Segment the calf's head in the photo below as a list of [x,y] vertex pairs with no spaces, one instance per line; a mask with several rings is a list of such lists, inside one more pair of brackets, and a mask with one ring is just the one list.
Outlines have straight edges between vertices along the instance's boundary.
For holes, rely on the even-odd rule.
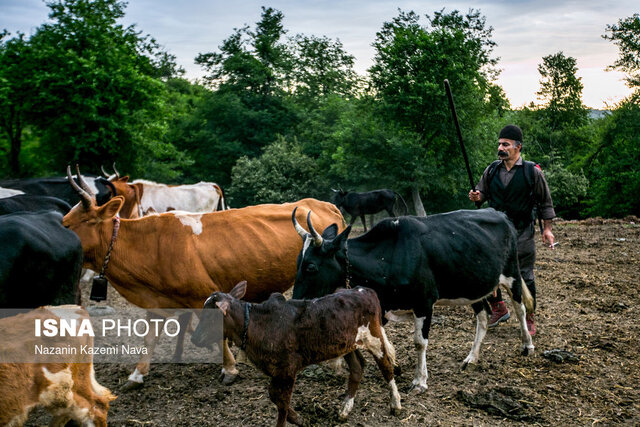
[[68,179],[70,184],[81,198],[81,201],[66,214],[63,219],[63,226],[72,230],[78,235],[82,243],[83,250],[86,254],[101,244],[100,233],[100,225],[116,216],[123,203],[123,198],[119,196],[113,198],[103,205],[98,207],[93,193],[82,177],[76,165],[78,179],[80,185],[76,184],[71,175],[70,167],[68,165],[67,170]]
[[222,312],[224,319],[224,330],[226,332],[232,329],[236,326],[233,318],[229,315],[231,305],[234,299],[241,299],[246,293],[247,281],[240,281],[229,293],[219,292],[214,292],[205,302],[198,326],[192,336],[191,340],[193,344],[199,347],[211,347],[217,336],[213,323],[215,317],[213,312],[218,309]]
[[335,193],[333,197],[333,204],[337,206],[339,208],[343,207],[345,197],[349,191],[345,191],[341,189],[337,190],[333,189],[331,190]]
[[347,227],[343,232],[337,235],[337,225],[333,224],[327,227],[320,236],[313,227],[311,221],[311,211],[307,216],[307,224],[310,231],[309,233],[296,221],[294,208],[292,216],[292,221],[296,230],[303,240],[303,248],[297,259],[297,270],[293,293],[293,298],[300,299],[310,299],[333,293],[336,289],[345,285],[347,256],[346,245],[351,226]]

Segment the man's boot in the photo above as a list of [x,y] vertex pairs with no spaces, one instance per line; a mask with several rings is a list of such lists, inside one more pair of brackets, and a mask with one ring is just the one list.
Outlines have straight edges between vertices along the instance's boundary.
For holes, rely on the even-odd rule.
[[526,318],[526,322],[528,331],[531,336],[534,336],[536,332],[534,319],[534,313],[527,313]]
[[491,328],[497,326],[501,322],[508,320],[510,316],[509,310],[508,310],[504,301],[499,301],[497,302],[491,303],[492,314],[489,320],[488,327]]

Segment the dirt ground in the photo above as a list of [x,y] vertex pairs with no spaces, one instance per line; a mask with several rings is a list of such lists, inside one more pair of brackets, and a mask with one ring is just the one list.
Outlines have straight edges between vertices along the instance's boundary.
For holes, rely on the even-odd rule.
[[[403,409],[399,416],[390,416],[388,388],[370,356],[365,354],[368,363],[351,415],[346,423],[339,422],[338,415],[347,379],[321,366],[309,367],[299,375],[292,401],[294,407],[309,425],[352,425],[357,426],[400,425],[508,425],[518,424],[569,425],[619,424],[640,425],[640,330],[638,300],[640,261],[640,222],[636,217],[623,220],[592,219],[579,222],[559,221],[553,226],[558,247],[554,251],[538,246],[537,272],[538,294],[536,349],[534,356],[524,357],[519,354],[519,333],[515,317],[487,333],[478,365],[465,371],[459,369],[472,344],[476,324],[471,308],[436,307],[427,353],[428,390],[418,396],[409,392],[416,359],[412,336],[413,323],[392,323],[387,326],[388,335],[395,346],[402,374],[397,378]],[[276,411],[267,394],[267,378],[250,366],[241,364],[239,381],[230,386],[223,386],[218,380],[221,365],[207,364],[154,364],[142,389],[124,393],[120,389],[133,369],[132,365],[96,365],[97,380],[118,395],[109,412],[109,426],[271,425],[275,423]],[[564,350],[570,358],[562,362],[544,357],[545,351]],[[39,413],[30,418],[30,426],[48,423],[47,415]],[[111,288],[108,303],[113,304],[119,297]]]

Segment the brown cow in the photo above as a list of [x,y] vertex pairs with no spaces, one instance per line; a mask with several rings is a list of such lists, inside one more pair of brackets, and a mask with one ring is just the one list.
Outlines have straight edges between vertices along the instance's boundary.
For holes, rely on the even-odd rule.
[[[41,406],[54,415],[50,425],[62,426],[71,419],[86,425],[106,426],[109,402],[115,398],[108,389],[100,385],[95,379],[91,353],[62,356],[54,363],[0,363],[0,425],[19,426],[23,425],[32,410]],[[56,307],[48,306],[14,316],[0,319],[0,336],[3,360],[30,361],[34,358],[34,346],[41,340],[34,337],[34,327],[35,319],[59,319],[70,314],[80,319],[89,319],[88,314],[82,307],[69,305]],[[93,346],[93,338],[88,335],[72,338],[58,338],[57,344],[61,347],[82,345]]]
[[[230,291],[240,280],[248,280],[246,300],[251,301],[264,301],[272,292],[284,292],[292,286],[295,278],[297,254],[302,250],[302,243],[297,233],[289,224],[291,212],[297,206],[301,220],[312,208],[325,228],[335,222],[342,231],[345,225],[341,214],[333,204],[312,199],[304,199],[294,203],[269,204],[202,214],[175,212],[149,216],[133,220],[122,219],[105,276],[118,292],[130,302],[142,308],[201,308],[204,300],[214,291]],[[102,206],[97,206],[91,194],[71,180],[70,184],[77,190],[83,200],[63,218],[63,225],[77,233],[82,243],[84,254],[84,267],[100,272],[114,234],[115,218],[123,203],[123,198],[118,195]],[[223,373],[226,383],[231,382],[237,373],[233,356],[225,344],[223,351]],[[129,379],[140,384],[149,368],[151,350]]]
[[302,420],[290,405],[291,397],[297,373],[306,366],[345,355],[350,371],[347,393],[340,415],[340,419],[346,419],[353,406],[354,398],[362,376],[364,359],[356,350],[364,349],[372,354],[391,390],[391,409],[395,414],[402,408],[393,373],[395,351],[381,324],[381,308],[376,294],[373,290],[361,287],[345,290],[314,300],[287,300],[280,294],[274,294],[263,304],[251,304],[240,300],[247,290],[246,282],[241,282],[229,293],[215,292],[205,303],[201,320],[191,339],[194,344],[203,347],[211,345],[211,335],[215,328],[211,328],[211,309],[218,308],[223,312],[224,335],[245,350],[248,357],[257,367],[270,377],[269,396],[278,409],[277,426],[284,426],[287,421],[302,426]]

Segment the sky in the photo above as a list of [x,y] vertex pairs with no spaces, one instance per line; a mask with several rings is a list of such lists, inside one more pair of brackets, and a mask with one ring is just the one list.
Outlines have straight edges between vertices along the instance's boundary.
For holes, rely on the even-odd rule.
[[[195,79],[203,75],[202,69],[193,62],[198,53],[215,52],[225,38],[246,24],[253,28],[260,19],[261,6],[272,7],[284,14],[283,24],[290,37],[296,34],[324,36],[341,41],[346,51],[355,57],[355,70],[364,75],[373,62],[375,51],[371,45],[383,24],[398,15],[398,9],[406,11],[412,10],[423,17],[438,10],[467,12],[470,8],[479,9],[494,30],[492,39],[498,44],[493,55],[500,58],[498,66],[502,71],[497,82],[503,88],[513,107],[517,108],[538,101],[536,93],[539,89],[540,74],[537,69],[543,57],[560,52],[577,59],[578,74],[583,84],[583,102],[590,108],[605,109],[632,93],[624,82],[624,73],[604,70],[619,57],[617,46],[601,37],[606,27],[640,11],[638,0],[596,1],[522,0],[449,1],[317,0],[237,1],[226,0],[129,0],[123,24],[133,24],[144,34],[150,34],[169,52],[176,56],[178,64],[185,69],[187,78]],[[0,0],[0,29],[6,29],[14,34],[18,30],[30,36],[47,19],[49,10],[43,0]]]

